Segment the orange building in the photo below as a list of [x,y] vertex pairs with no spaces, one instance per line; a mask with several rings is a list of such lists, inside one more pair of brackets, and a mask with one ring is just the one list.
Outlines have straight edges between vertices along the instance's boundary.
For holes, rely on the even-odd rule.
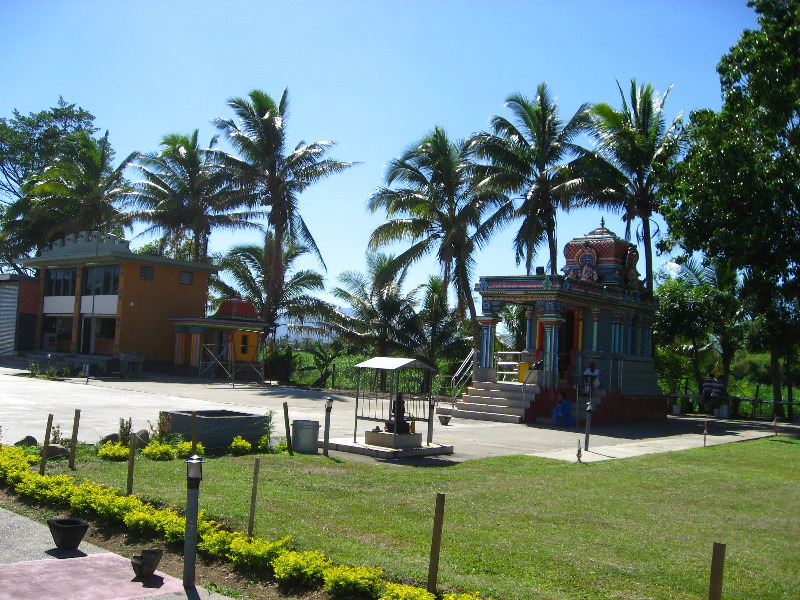
[[128,241],[111,235],[83,232],[59,241],[44,249],[38,257],[18,260],[23,266],[38,269],[41,291],[34,347],[42,351],[119,358],[120,354],[131,353],[142,355],[152,368],[160,364],[166,367],[173,362],[174,332],[170,318],[189,315],[204,316],[209,276],[220,269],[215,266],[134,253],[130,250]]

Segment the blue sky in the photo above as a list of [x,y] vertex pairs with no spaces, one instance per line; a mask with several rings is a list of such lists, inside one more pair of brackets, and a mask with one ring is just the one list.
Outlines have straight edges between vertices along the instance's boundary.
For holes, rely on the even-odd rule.
[[[290,98],[290,142],[336,140],[333,158],[362,163],[311,188],[300,197],[300,209],[325,258],[329,286],[343,270],[365,268],[364,255],[369,234],[386,215],[368,214],[364,206],[374,189],[382,184],[386,163],[439,124],[455,139],[486,128],[493,114],[508,115],[503,100],[514,91],[533,96],[538,83],[546,81],[567,119],[584,102],[607,102],[619,107],[618,80],[625,89],[633,76],[663,92],[673,84],[665,109],[669,119],[697,108],[719,109],[721,103],[716,65],[745,29],[757,27],[756,16],[743,0],[508,0],[302,1],[141,1],[0,0],[0,116],[10,117],[14,107],[25,114],[53,106],[60,95],[95,114],[97,127],[108,130],[119,160],[132,151],[155,151],[164,133],[199,131],[204,142],[217,133],[210,120],[232,115],[225,101],[258,87],[277,98],[288,87]],[[558,247],[598,226],[603,216],[608,227],[622,236],[625,228],[618,216],[592,208],[559,215]],[[521,274],[511,251],[512,224],[478,255],[475,276]],[[210,249],[221,252],[236,242],[258,240],[257,234],[213,233]],[[439,270],[432,257],[413,270],[409,282],[420,283]],[[543,247],[534,263],[545,265],[547,252]],[[149,240],[137,238],[134,247]]]

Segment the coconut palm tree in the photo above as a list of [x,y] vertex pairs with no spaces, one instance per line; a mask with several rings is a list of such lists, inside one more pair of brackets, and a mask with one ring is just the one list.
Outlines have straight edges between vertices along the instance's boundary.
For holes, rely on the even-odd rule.
[[18,245],[39,248],[65,236],[83,231],[95,231],[107,232],[123,223],[124,216],[118,208],[131,189],[123,174],[124,169],[135,153],[131,154],[115,168],[112,164],[114,153],[108,139],[108,132],[101,138],[95,139],[87,131],[79,131],[66,146],[63,152],[36,178],[26,183],[24,187],[26,194],[23,198],[8,207],[5,216],[5,228],[11,238],[16,240]]
[[538,247],[546,241],[549,252],[548,266],[550,274],[556,274],[558,252],[556,234],[557,214],[559,209],[568,210],[574,197],[577,183],[574,170],[564,165],[566,158],[583,155],[586,151],[573,140],[588,128],[590,120],[589,104],[583,104],[566,124],[559,117],[559,109],[544,82],[538,86],[535,99],[530,99],[519,93],[512,94],[506,100],[506,106],[513,112],[513,121],[497,115],[490,122],[493,133],[480,133],[471,137],[471,144],[477,155],[489,163],[478,168],[483,185],[496,187],[511,195],[520,195],[521,201],[511,217],[523,221],[514,239],[515,257],[518,265],[524,260],[527,274],[531,275],[533,257]]
[[638,87],[635,78],[631,80],[628,100],[618,83],[623,108],[618,110],[605,103],[596,104],[592,109],[591,135],[597,143],[596,151],[579,159],[585,177],[583,183],[583,203],[597,205],[621,211],[628,224],[628,236],[633,219],[641,220],[641,237],[645,252],[645,287],[651,294],[653,289],[653,271],[651,218],[660,208],[659,185],[662,178],[676,159],[680,150],[682,112],[668,124],[664,114],[664,106],[669,90],[660,97],[650,83]]
[[[354,164],[326,158],[326,154],[335,142],[321,141],[308,144],[301,142],[292,149],[288,146],[286,125],[288,118],[288,90],[284,91],[278,103],[263,91],[253,90],[244,98],[232,98],[227,103],[235,114],[235,119],[215,119],[215,123],[240,156],[227,156],[225,165],[232,170],[235,183],[249,200],[268,209],[268,224],[274,238],[265,301],[269,304],[278,301],[285,277],[284,262],[281,257],[287,242],[301,245],[316,256],[324,267],[320,252],[300,213],[298,205],[300,193],[311,185],[335,173],[341,172]],[[276,307],[266,309],[267,314],[276,314]]]
[[505,195],[487,186],[478,188],[474,175],[474,164],[466,141],[452,142],[442,128],[437,128],[414,144],[400,158],[391,160],[386,178],[387,187],[378,188],[369,201],[368,208],[373,212],[384,208],[389,220],[378,226],[371,235],[368,246],[373,250],[394,242],[411,242],[411,246],[395,258],[389,274],[408,267],[433,251],[441,268],[443,294],[454,285],[459,315],[469,314],[475,336],[479,336],[480,331],[472,294],[472,281],[475,252],[487,242],[492,232],[505,221],[512,206]]
[[163,234],[162,243],[177,242],[190,236],[194,262],[206,262],[210,234],[214,228],[238,229],[259,227],[251,219],[259,214],[255,211],[241,211],[247,199],[230,185],[228,175],[222,166],[221,153],[216,149],[217,137],[212,138],[208,148],[200,148],[197,129],[191,135],[169,134],[162,139],[160,153],[137,154],[131,165],[141,173],[143,179],[134,183],[134,190],[127,200],[136,208],[128,214],[131,222],[142,222],[149,225],[143,233],[158,232]]
[[330,311],[330,305],[310,294],[324,290],[323,275],[311,270],[294,270],[296,261],[308,252],[307,248],[285,241],[280,257],[283,273],[288,275],[276,292],[271,292],[275,287],[269,284],[273,271],[271,263],[275,255],[274,247],[277,243],[273,232],[266,232],[263,245],[251,244],[236,245],[216,260],[216,264],[223,268],[222,278],[212,280],[211,286],[218,293],[229,298],[238,295],[252,304],[265,324],[265,334],[274,338],[279,323],[302,323]]
[[[330,332],[345,341],[351,343],[361,351],[368,352],[376,356],[407,356],[413,352],[412,330],[416,303],[416,289],[407,294],[402,289],[405,282],[406,270],[395,271],[394,256],[379,253],[369,253],[367,257],[367,273],[351,270],[343,272],[338,277],[341,286],[333,288],[330,293],[350,309],[346,311],[337,311],[327,317],[326,322]],[[386,277],[390,269],[394,276]]]

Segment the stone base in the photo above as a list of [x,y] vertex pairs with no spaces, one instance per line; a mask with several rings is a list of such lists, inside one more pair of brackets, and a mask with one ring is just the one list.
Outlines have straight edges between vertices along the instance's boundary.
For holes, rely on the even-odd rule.
[[365,443],[369,445],[396,449],[422,447],[422,433],[395,434],[381,431],[365,431]]

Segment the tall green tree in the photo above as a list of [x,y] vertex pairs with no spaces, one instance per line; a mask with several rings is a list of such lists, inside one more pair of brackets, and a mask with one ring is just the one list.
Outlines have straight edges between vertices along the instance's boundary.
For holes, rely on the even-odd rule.
[[60,96],[57,105],[48,109],[26,115],[14,110],[10,119],[0,118],[0,202],[5,203],[14,202],[24,196],[23,185],[27,180],[39,174],[61,154],[69,144],[69,140],[81,130],[93,136],[98,130],[94,125],[94,116],[82,108],[64,101]]
[[[703,110],[692,112],[688,129],[688,148],[683,160],[676,166],[668,189],[669,205],[665,213],[673,241],[690,251],[701,250],[708,256],[719,257],[748,274],[745,292],[753,306],[759,305],[758,314],[779,319],[782,312],[775,306],[763,306],[763,299],[771,299],[778,304],[797,298],[800,292],[800,237],[800,127],[800,2],[796,0],[754,0],[748,3],[759,15],[759,29],[745,31],[736,45],[723,57],[718,66],[724,103],[720,111]],[[777,359],[784,351],[778,346],[781,336],[770,336],[772,360],[773,400],[780,401],[781,377]],[[778,320],[764,330],[778,331],[782,325]]]
[[228,174],[222,165],[221,154],[216,148],[217,138],[213,137],[207,149],[198,144],[198,130],[194,130],[191,135],[170,134],[161,139],[161,152],[138,154],[132,165],[142,175],[142,179],[134,183],[134,190],[128,200],[135,209],[129,213],[130,221],[148,224],[144,233],[157,232],[163,235],[161,242],[178,246],[183,238],[188,238],[193,248],[192,261],[206,263],[209,238],[213,229],[237,229],[258,227],[251,219],[258,215],[255,211],[241,210],[247,203],[247,198],[232,186]]
[[5,214],[4,233],[20,252],[36,249],[68,235],[86,231],[110,232],[126,220],[119,209],[131,188],[124,176],[125,167],[135,154],[130,155],[117,166],[113,166],[114,154],[107,133],[97,140],[85,131],[79,131],[56,159],[37,177],[26,182],[23,187],[26,195],[8,206]]
[[532,261],[538,247],[545,241],[549,252],[548,265],[550,274],[556,274],[558,254],[556,230],[558,209],[568,210],[576,193],[577,182],[574,169],[564,165],[567,159],[583,155],[586,151],[574,141],[587,129],[590,122],[590,109],[588,104],[582,105],[566,123],[561,120],[558,107],[545,83],[540,83],[534,100],[517,93],[506,98],[506,105],[513,113],[513,121],[497,115],[491,121],[493,133],[479,133],[472,137],[471,144],[479,157],[488,160],[489,164],[479,168],[482,185],[494,187],[512,196],[519,195],[522,200],[510,217],[522,221],[514,240],[515,257],[518,265],[524,260],[527,275],[532,274]]
[[592,110],[592,126],[590,132],[597,145],[593,152],[577,160],[577,166],[584,170],[583,203],[621,211],[630,228],[634,220],[639,219],[641,226],[641,237],[645,253],[645,285],[648,292],[653,292],[653,253],[651,221],[654,214],[660,212],[661,198],[660,187],[679,154],[682,126],[682,113],[668,123],[665,115],[665,103],[669,90],[660,97],[650,83],[637,86],[636,79],[631,79],[628,98],[618,84],[622,106],[619,110],[606,103],[595,104]]
[[[320,141],[308,144],[300,142],[291,150],[287,140],[288,104],[288,90],[284,91],[278,102],[263,91],[253,90],[244,98],[232,98],[227,103],[235,114],[235,119],[216,119],[215,124],[239,154],[227,157],[226,163],[233,173],[234,181],[241,191],[254,202],[268,209],[268,224],[274,238],[273,252],[267,284],[265,301],[270,305],[278,302],[285,277],[284,264],[280,256],[287,242],[304,246],[324,264],[318,248],[300,213],[299,206],[299,195],[312,184],[350,167],[353,163],[337,161],[326,156],[334,141]],[[271,316],[277,313],[276,306],[269,306],[265,312]]]
[[274,339],[279,323],[302,323],[325,314],[329,311],[329,306],[314,294],[324,289],[323,275],[311,270],[295,270],[296,261],[309,252],[307,248],[285,240],[280,257],[284,279],[277,289],[269,283],[274,271],[271,262],[274,258],[277,240],[272,232],[266,232],[263,245],[245,244],[233,246],[215,262],[224,269],[221,277],[212,281],[212,287],[217,293],[229,298],[238,295],[252,304],[265,324],[265,334]]
[[480,333],[472,292],[472,280],[476,253],[489,239],[494,230],[505,222],[512,204],[504,194],[489,187],[479,187],[474,176],[475,164],[467,141],[451,141],[443,129],[436,127],[433,131],[411,146],[401,157],[390,162],[386,178],[387,187],[378,188],[367,204],[370,211],[385,210],[388,220],[373,230],[368,245],[373,250],[394,242],[410,242],[411,246],[394,259],[394,271],[408,267],[433,251],[441,268],[444,292],[454,285],[459,316],[468,313],[476,340]]

